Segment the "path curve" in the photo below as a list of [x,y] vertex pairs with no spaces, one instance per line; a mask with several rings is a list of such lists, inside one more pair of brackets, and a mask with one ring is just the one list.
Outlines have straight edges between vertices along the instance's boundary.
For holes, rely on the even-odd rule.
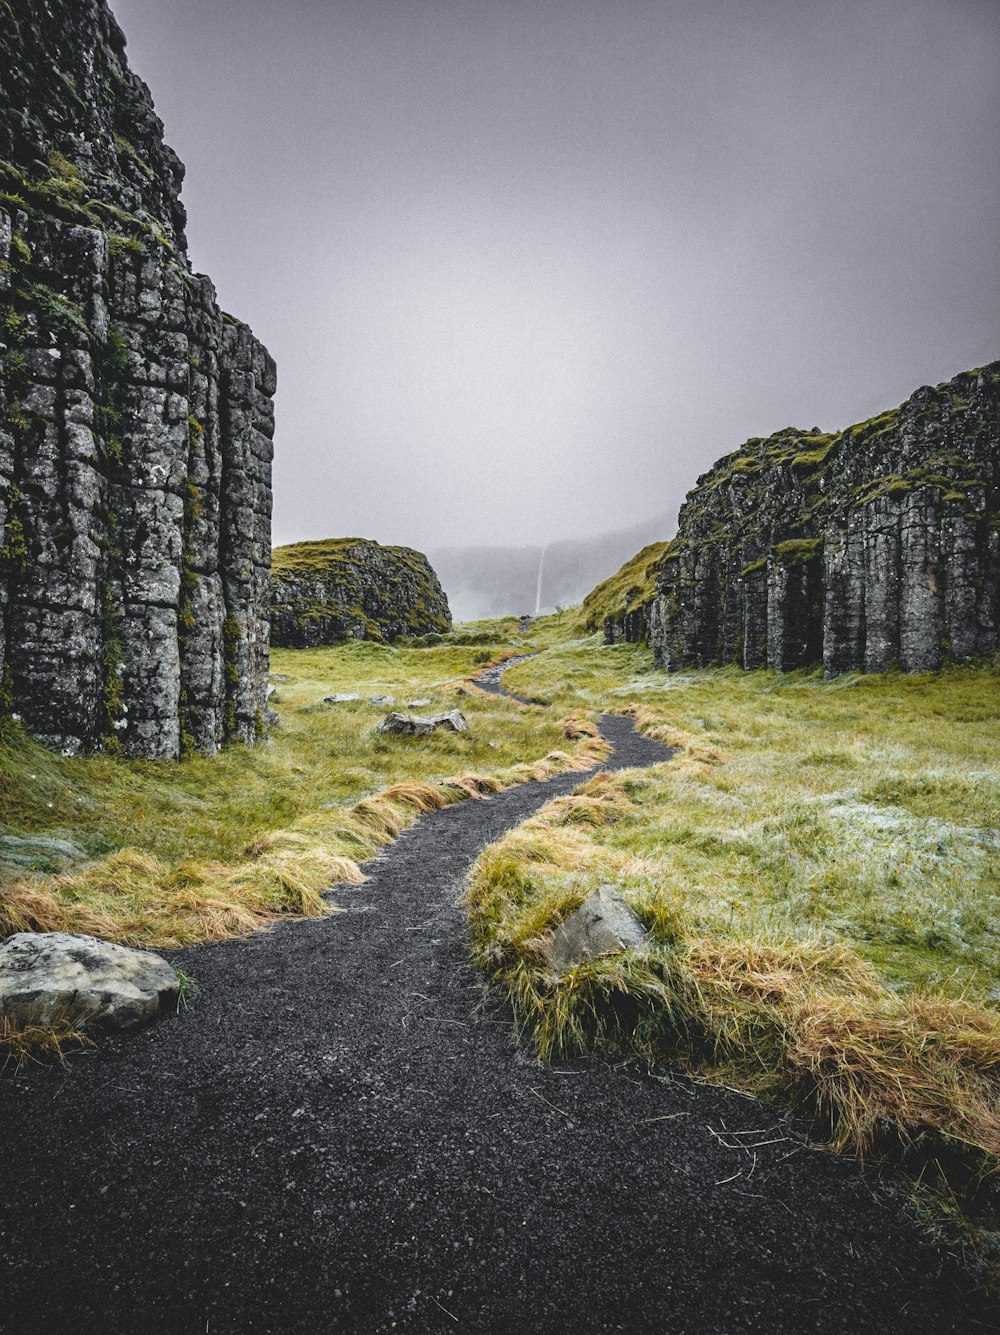
[[[542,1068],[516,1043],[509,1009],[485,992],[467,964],[460,896],[464,875],[483,846],[582,780],[574,773],[422,818],[374,863],[368,884],[335,892],[347,912],[176,956],[201,984],[202,993],[188,1014],[73,1059],[67,1068],[34,1069],[0,1078],[0,1330],[5,1335],[225,1335],[464,1331],[471,1335],[641,1333],[959,1332],[994,1327],[997,1309],[971,1294],[966,1276],[932,1249],[844,1160],[805,1148],[770,1111],[751,1100],[675,1077],[653,1078],[630,1064],[581,1063]],[[605,717],[601,725],[616,748],[609,767],[651,763],[664,755],[625,719]]]
[[507,671],[538,656],[542,651],[535,651],[530,653],[514,656],[485,669],[481,674],[474,679],[474,684],[487,693],[515,700],[522,705],[536,705],[544,702],[516,695],[503,685],[503,677]]

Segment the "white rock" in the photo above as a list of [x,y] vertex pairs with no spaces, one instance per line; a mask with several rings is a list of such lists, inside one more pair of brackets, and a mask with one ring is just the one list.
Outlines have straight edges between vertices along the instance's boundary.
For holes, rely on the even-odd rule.
[[64,1015],[72,1021],[87,1020],[112,1029],[128,1029],[154,1019],[176,1003],[180,982],[174,969],[158,955],[83,936],[54,933],[19,933],[0,943],[0,1016],[18,1023],[48,1024]]
[[357,694],[350,693],[346,694],[335,694],[323,697],[323,704],[332,704],[358,701],[361,697]]

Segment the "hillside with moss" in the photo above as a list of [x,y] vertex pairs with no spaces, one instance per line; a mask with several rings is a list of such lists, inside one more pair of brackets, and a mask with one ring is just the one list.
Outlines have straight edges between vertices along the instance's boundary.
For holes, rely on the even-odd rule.
[[368,539],[342,538],[297,543],[274,549],[272,556],[271,605],[271,641],[276,647],[309,648],[349,639],[364,639],[389,642],[401,635],[414,636],[451,631],[452,621],[448,603],[436,574],[423,554],[407,547],[385,546]]
[[630,643],[645,639],[647,608],[656,596],[656,574],[671,546],[671,542],[657,542],[646,546],[614,574],[593,589],[583,601],[582,607],[586,628],[590,630],[604,629],[608,642],[624,639]]
[[916,391],[902,406],[833,434],[787,428],[767,438],[752,438],[698,479],[680,512],[677,537],[658,553],[649,548],[588,597],[584,607],[595,626],[599,607],[607,641],[648,639],[660,664],[669,670],[733,663],[748,669],[766,665],[782,672],[821,662],[830,676],[847,671],[928,670],[995,651],[1000,633],[1000,362]]

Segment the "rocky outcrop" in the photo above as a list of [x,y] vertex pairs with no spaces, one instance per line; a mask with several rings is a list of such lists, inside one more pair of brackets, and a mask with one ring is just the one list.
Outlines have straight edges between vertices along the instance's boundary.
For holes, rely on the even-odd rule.
[[657,559],[652,576],[656,591],[608,620],[605,637],[650,641],[658,661],[669,670],[727,663],[785,671],[822,662],[829,676],[849,671],[924,671],[994,651],[1000,643],[1000,363],[994,363],[935,387],[923,387],[899,408],[835,434],[787,429],[765,439],[752,439],[698,480],[680,512],[677,536]]
[[210,752],[229,737],[252,741],[263,730],[267,668],[274,362],[248,329],[220,311],[210,280],[193,272],[187,259],[180,186],[184,169],[166,145],[146,86],[127,68],[124,39],[104,0],[19,0],[3,17],[0,32],[0,647],[3,706],[49,744],[70,752],[102,746],[132,756],[175,757],[191,746]]
[[449,632],[452,622],[447,600],[431,566],[422,554],[406,547],[384,546],[367,539],[331,539],[290,545],[274,549],[271,591],[271,637],[275,646],[302,648],[330,644],[350,638],[389,641],[398,636]]
[[173,968],[157,954],[81,936],[49,932],[14,934],[0,944],[0,1017],[17,1025],[49,1026],[61,1019],[74,1024],[85,1023],[107,1029],[129,1029],[155,1019],[176,1005],[181,981]]
[[387,716],[379,726],[378,730],[383,733],[416,736],[428,735],[438,730],[460,733],[469,731],[469,725],[464,715],[457,709],[446,713],[425,717],[394,712]]

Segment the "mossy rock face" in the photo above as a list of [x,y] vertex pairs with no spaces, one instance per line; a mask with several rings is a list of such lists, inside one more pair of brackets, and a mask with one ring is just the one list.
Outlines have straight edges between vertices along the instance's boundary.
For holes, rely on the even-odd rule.
[[179,197],[184,168],[167,144],[145,84],[128,68],[123,35],[106,0],[3,0],[0,27],[0,718],[15,712],[32,735],[69,754],[96,749],[129,757],[175,759],[196,749],[212,754],[226,740],[258,741],[266,710],[274,363],[246,326],[219,310],[210,280],[194,272],[186,252],[184,207]]
[[883,670],[895,662],[914,672],[940,667],[943,643],[958,662],[995,651],[1000,640],[1000,559],[995,538],[1000,496],[1000,362],[963,373],[947,384],[918,389],[905,404],[835,433],[785,428],[766,438],[753,437],[699,478],[680,512],[676,538],[647,548],[584,599],[588,626],[603,626],[608,642],[649,638],[658,660],[671,669],[727,663],[787,670],[821,661],[830,675],[849,670]]
[[385,546],[368,539],[345,538],[300,543],[274,549],[272,556],[271,601],[271,642],[277,647],[313,647],[353,638],[390,642],[398,636],[419,637],[450,632],[452,621],[446,595],[425,556],[409,547]]

